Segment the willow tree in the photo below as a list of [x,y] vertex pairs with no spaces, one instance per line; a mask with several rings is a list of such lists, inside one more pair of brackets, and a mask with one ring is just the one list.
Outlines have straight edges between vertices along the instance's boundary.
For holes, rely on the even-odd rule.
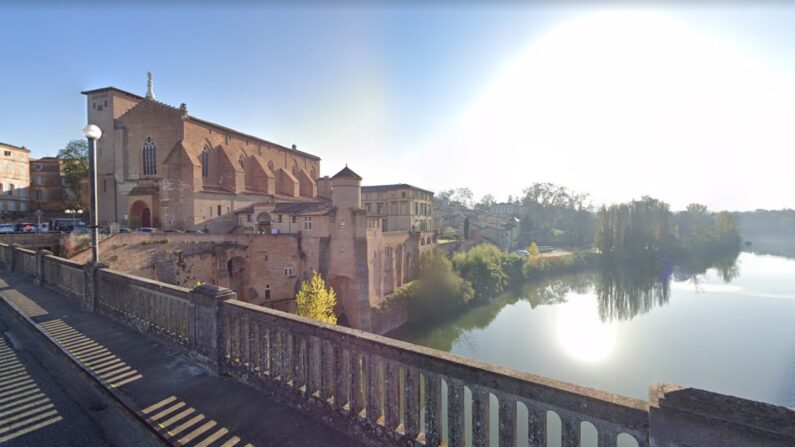
[[337,320],[334,310],[336,302],[336,295],[333,289],[327,286],[321,275],[315,271],[310,280],[303,282],[299,291],[296,296],[297,310],[298,315],[313,319],[330,324],[336,324]]

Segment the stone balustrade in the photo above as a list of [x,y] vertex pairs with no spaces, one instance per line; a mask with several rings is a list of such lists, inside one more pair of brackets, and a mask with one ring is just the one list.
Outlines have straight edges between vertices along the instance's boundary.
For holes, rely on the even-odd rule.
[[296,407],[317,420],[354,435],[374,445],[419,445],[580,446],[584,443],[601,447],[630,445],[647,446],[708,445],[745,446],[795,446],[795,410],[669,384],[651,388],[648,402],[565,383],[348,328],[328,325],[290,314],[238,301],[233,291],[209,285],[188,289],[105,269],[102,265],[82,265],[56,257],[43,250],[37,253],[0,243],[0,261],[10,270],[34,276],[36,282],[76,299],[84,309],[95,311],[175,346],[216,373],[227,374]]

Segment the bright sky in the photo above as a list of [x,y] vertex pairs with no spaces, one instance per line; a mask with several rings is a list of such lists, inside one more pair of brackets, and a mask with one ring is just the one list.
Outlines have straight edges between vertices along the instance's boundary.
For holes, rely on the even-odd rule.
[[451,2],[437,8],[398,5],[378,9],[348,2],[335,9],[274,7],[261,8],[245,3],[222,7],[184,2],[162,7],[149,2],[142,8],[85,3],[75,7],[0,5],[0,52],[4,61],[0,76],[0,141],[29,147],[35,156],[53,155],[86,124],[83,90],[111,85],[140,94],[145,93],[145,72],[153,71],[158,99],[174,105],[186,102],[191,114],[286,145],[294,144],[322,158],[322,174],[333,174],[347,163],[371,184],[405,182],[429,189],[469,186],[478,196],[491,192],[501,201],[536,181],[550,181],[592,194],[595,203],[618,202],[648,194],[669,202],[676,210],[693,201],[716,209],[795,208],[793,168],[795,133],[795,6],[773,3],[766,9],[708,6],[682,9],[601,9],[504,6],[455,9]]

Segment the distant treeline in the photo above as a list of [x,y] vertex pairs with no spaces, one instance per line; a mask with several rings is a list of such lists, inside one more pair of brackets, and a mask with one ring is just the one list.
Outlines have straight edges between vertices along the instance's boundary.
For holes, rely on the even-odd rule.
[[776,210],[766,210],[760,209],[755,211],[745,212],[738,212],[732,213],[740,223],[740,230],[743,235],[760,235],[795,236],[795,210],[790,209]]
[[692,256],[693,253],[718,254],[738,251],[741,240],[737,221],[730,212],[710,213],[705,205],[691,203],[684,212],[671,213],[669,204],[650,197],[645,197],[627,203],[601,207],[597,214],[598,220],[594,243],[595,247],[610,261],[638,261],[651,260],[667,262]]
[[[732,213],[733,222],[728,221],[729,215],[710,213],[704,205],[692,204],[683,212],[672,212],[666,203],[645,197],[640,200],[602,208],[621,215],[613,215],[624,225],[631,211],[634,218],[641,219],[651,225],[667,225],[667,233],[659,237],[670,236],[671,240],[663,241],[670,246],[674,246],[679,242],[684,248],[692,248],[700,245],[704,248],[714,247],[716,238],[726,240],[730,246],[734,243],[730,229],[714,229],[713,234],[707,234],[712,224],[731,225],[742,234],[787,234],[795,236],[795,210],[740,212]],[[533,242],[539,245],[585,249],[593,246],[601,223],[600,209],[593,206],[588,194],[576,192],[564,186],[551,183],[533,183],[518,196],[509,196],[508,202],[521,206],[519,214],[520,220],[518,239],[520,245],[527,246]],[[454,202],[486,211],[496,203],[495,197],[487,193],[478,203],[473,203],[471,191],[467,187],[440,191],[434,199],[438,205]],[[611,223],[613,234],[631,238],[646,237],[628,228],[617,228],[618,221]],[[645,212],[660,211],[655,204],[664,205],[667,222],[658,221],[643,213],[642,207],[646,207]],[[619,247],[623,245],[623,241],[613,239],[613,243]],[[730,234],[721,235],[724,230]]]

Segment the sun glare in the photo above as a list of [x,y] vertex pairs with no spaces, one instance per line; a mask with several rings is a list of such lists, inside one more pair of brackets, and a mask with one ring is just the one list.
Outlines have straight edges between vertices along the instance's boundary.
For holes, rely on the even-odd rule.
[[615,326],[609,323],[602,323],[599,318],[598,311],[598,305],[593,296],[585,295],[573,295],[566,304],[561,306],[561,310],[557,322],[557,337],[565,352],[577,361],[589,363],[598,362],[608,357],[614,349],[616,342],[616,331]]
[[[492,83],[474,99],[435,147],[455,147],[460,154],[460,169],[450,168],[445,176],[466,171],[468,160],[478,158],[487,147],[495,159],[511,159],[511,163],[502,165],[488,181],[489,185],[514,186],[504,178],[519,179],[532,174],[534,179],[554,181],[578,189],[589,189],[597,201],[628,200],[626,184],[634,184],[634,192],[665,197],[677,208],[686,205],[675,200],[685,195],[691,200],[716,204],[716,190],[724,197],[739,197],[740,187],[724,174],[763,163],[767,172],[784,168],[769,165],[758,150],[774,152],[785,142],[795,143],[784,118],[794,118],[789,101],[795,99],[793,84],[743,50],[671,15],[652,11],[629,12],[605,11],[573,18],[532,39],[524,51],[499,70]],[[716,184],[714,189],[696,188],[689,179],[698,179],[699,184]],[[676,173],[680,181],[671,182],[670,173]],[[769,185],[758,186],[766,191],[777,190]],[[454,178],[439,181],[457,182]]]

